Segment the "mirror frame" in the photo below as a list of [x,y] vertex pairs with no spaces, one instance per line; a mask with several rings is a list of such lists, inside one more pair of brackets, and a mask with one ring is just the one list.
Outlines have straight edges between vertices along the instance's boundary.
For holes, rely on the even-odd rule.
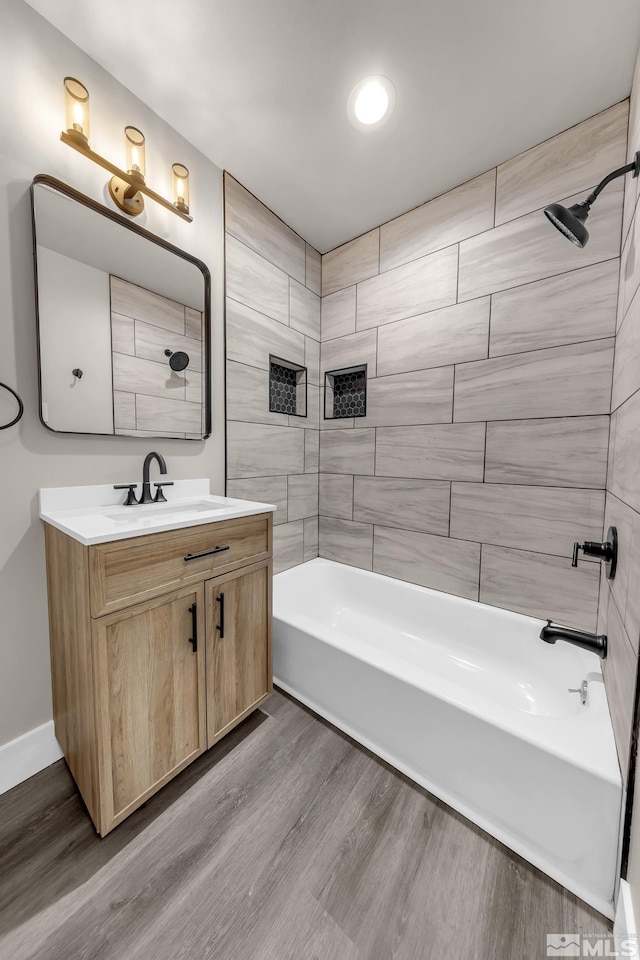
[[136,224],[123,219],[120,215],[65,183],[47,174],[39,174],[34,177],[30,188],[35,291],[38,376],[38,414],[40,422],[49,432],[69,436],[100,436],[136,440],[141,438],[112,433],[89,433],[55,430],[44,421],[42,415],[42,368],[37,258],[36,223],[34,188],[38,183],[47,186],[82,204],[97,213],[189,262],[198,268],[203,275],[204,285],[204,338],[206,363],[204,383],[205,430],[202,437],[196,440],[177,437],[165,437],[161,439],[172,439],[190,442],[201,442],[211,437],[212,425],[211,381],[211,274],[205,263],[192,255]]

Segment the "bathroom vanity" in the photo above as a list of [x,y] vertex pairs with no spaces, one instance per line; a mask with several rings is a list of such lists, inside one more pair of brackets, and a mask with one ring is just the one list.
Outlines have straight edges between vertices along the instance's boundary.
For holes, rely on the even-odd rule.
[[40,515],[45,525],[55,733],[98,833],[104,836],[153,794],[260,705],[272,691],[271,620],[272,598],[272,505],[208,496],[208,481],[177,481],[170,504],[124,507],[111,487],[82,487],[40,491]]

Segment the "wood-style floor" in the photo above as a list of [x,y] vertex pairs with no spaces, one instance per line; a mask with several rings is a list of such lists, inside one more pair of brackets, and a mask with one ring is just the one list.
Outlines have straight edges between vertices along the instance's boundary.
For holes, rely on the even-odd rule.
[[546,955],[546,933],[609,932],[610,923],[489,836],[289,698],[276,692],[267,704],[104,839],[97,837],[62,760],[0,798],[0,957],[7,960],[379,960],[538,960]]

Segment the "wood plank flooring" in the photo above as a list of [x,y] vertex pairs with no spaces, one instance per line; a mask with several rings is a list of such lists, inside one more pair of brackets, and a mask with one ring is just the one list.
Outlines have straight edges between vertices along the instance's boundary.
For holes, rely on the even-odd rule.
[[546,932],[607,933],[609,922],[489,836],[288,697],[276,692],[260,710],[191,766],[102,841],[94,832],[63,760],[0,797],[0,957],[15,960],[353,960],[495,960],[538,960],[546,955]]

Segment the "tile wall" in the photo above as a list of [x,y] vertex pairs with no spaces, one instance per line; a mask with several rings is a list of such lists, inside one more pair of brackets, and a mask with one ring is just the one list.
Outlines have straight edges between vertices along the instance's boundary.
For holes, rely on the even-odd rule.
[[[119,435],[144,436],[166,436],[200,440],[205,430],[205,411],[202,380],[204,331],[202,312],[111,275],[110,281],[114,422],[114,432]],[[185,371],[172,371],[165,349],[186,352],[191,359]]]
[[[609,582],[603,576],[600,596],[599,629],[609,636],[609,655],[604,664],[605,679],[621,768],[625,777],[629,764],[636,693],[640,628],[640,270],[640,212],[638,208],[640,181],[627,176],[625,180],[624,212],[622,228],[622,250],[613,378],[609,464],[606,488],[605,531],[610,524],[617,527],[619,539],[619,564],[615,579]],[[631,160],[640,146],[640,59],[631,95],[627,159]],[[640,851],[636,856],[635,879],[640,890]]]
[[[274,517],[274,572],[278,572],[318,555],[318,508],[320,309],[320,255],[228,174],[224,174],[225,228],[227,379],[227,495],[274,503],[279,507]],[[307,418],[269,411],[269,355],[307,367]]]
[[[548,202],[580,199],[606,173],[625,162],[629,103],[625,101],[461,186],[322,256],[322,332],[320,383],[326,370],[363,363],[368,365],[367,417],[320,421],[319,555],[473,599],[593,631],[598,617],[599,565],[588,561],[573,570],[570,559],[574,540],[602,538],[623,208],[623,181],[614,182],[596,203],[589,221],[591,240],[581,251],[548,224],[541,210]],[[617,354],[617,380],[618,477],[607,510],[629,498],[633,459],[628,437],[634,425],[634,378],[625,359],[640,343],[629,324]],[[633,262],[624,316],[633,318],[632,279],[640,270]],[[626,253],[636,241],[632,230]]]

